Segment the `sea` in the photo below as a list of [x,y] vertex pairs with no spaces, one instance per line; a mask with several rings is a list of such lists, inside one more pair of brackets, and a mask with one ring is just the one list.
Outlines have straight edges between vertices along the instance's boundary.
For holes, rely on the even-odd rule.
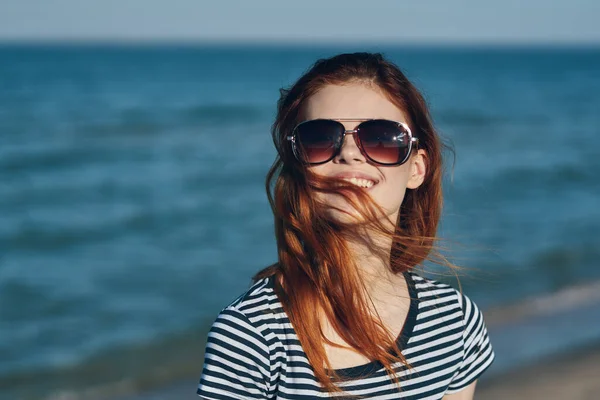
[[[264,188],[265,176],[276,155],[270,135],[280,88],[288,87],[318,59],[343,52],[379,51],[396,63],[425,95],[439,133],[455,150],[446,154],[445,203],[439,234],[442,251],[460,270],[461,289],[486,312],[529,302],[558,293],[574,293],[579,299],[568,313],[575,316],[594,292],[576,289],[600,283],[600,47],[506,46],[433,46],[325,44],[195,44],[5,43],[0,45],[0,399],[89,399],[156,390],[181,381],[200,378],[206,334],[217,313],[249,287],[253,273],[276,261],[273,219]],[[581,314],[577,330],[590,333],[576,340],[547,328],[541,338],[520,325],[530,343],[546,343],[545,356],[600,339],[599,321]],[[544,315],[560,328],[565,296],[545,307]],[[424,264],[424,273],[448,280],[447,268]],[[497,363],[503,365],[504,352],[497,352]]]

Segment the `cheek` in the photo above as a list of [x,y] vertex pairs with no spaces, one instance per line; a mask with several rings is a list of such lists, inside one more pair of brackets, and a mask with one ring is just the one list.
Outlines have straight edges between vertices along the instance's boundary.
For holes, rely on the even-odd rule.
[[396,211],[401,205],[405,195],[406,187],[401,185],[389,185],[389,184],[384,187],[378,188],[381,189],[374,194],[374,200],[375,200],[388,211]]
[[389,211],[397,211],[402,203],[406,190],[409,176],[407,171],[401,170],[395,171],[385,174],[385,180],[382,185],[377,189],[379,189],[376,194],[376,201],[382,206]]
[[[317,197],[316,198],[326,203],[331,204],[339,205],[340,201],[340,197],[333,194],[316,192],[318,193],[313,194]],[[320,165],[310,166],[310,171],[316,175],[321,176],[329,176],[331,172],[328,167],[328,163]]]
[[327,165],[328,163],[325,164],[323,164],[312,166],[309,167],[309,170],[313,173],[317,175],[327,176],[327,169],[328,171]]

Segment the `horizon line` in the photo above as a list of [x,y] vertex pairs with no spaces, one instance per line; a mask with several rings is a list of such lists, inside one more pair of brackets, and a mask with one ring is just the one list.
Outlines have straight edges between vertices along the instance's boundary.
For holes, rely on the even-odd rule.
[[479,47],[546,48],[550,47],[559,48],[600,48],[600,40],[579,41],[567,40],[434,40],[424,39],[411,41],[384,39],[379,40],[369,39],[364,40],[343,38],[339,39],[282,39],[260,38],[238,39],[182,38],[72,38],[6,38],[0,37],[0,45],[43,45],[76,46],[80,45],[125,47],[134,46],[225,46],[229,47],[244,46],[250,47],[255,46],[325,47],[338,46],[346,47],[352,46],[431,47]]

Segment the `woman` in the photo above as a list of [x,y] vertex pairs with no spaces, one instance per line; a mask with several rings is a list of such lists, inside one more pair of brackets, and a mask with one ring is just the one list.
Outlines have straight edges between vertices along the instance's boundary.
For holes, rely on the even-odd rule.
[[267,177],[267,192],[274,212],[279,262],[256,274],[254,285],[220,313],[210,330],[198,395],[207,399],[309,399],[319,397],[398,399],[472,399],[477,378],[492,362],[494,356],[480,310],[466,296],[447,285],[421,277],[413,269],[434,254],[435,235],[442,207],[442,148],[422,96],[397,67],[378,54],[356,53],[320,60],[288,90],[283,90],[272,132],[278,156]]

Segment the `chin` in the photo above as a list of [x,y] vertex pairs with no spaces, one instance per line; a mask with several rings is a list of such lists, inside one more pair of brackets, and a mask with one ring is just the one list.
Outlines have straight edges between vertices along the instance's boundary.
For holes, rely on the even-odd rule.
[[343,211],[333,210],[329,210],[328,215],[333,221],[346,224],[357,224],[365,220],[356,210],[347,208],[349,209],[343,209]]
[[[358,224],[365,221],[364,217],[360,212],[347,202],[340,196],[327,195],[324,198],[326,204],[337,209],[330,208],[327,212],[328,216],[334,221],[346,224]],[[398,212],[399,208],[389,210],[388,207],[383,206],[383,213],[379,218],[380,220],[391,221],[395,224],[396,221],[394,219]]]

